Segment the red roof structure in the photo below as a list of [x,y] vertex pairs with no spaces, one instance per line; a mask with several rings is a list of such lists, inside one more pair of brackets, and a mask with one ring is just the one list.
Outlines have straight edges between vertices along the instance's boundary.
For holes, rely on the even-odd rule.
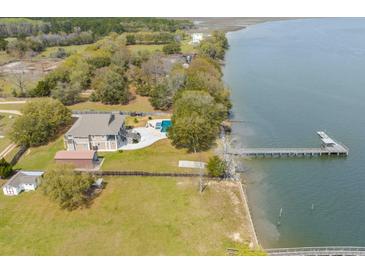
[[91,160],[95,159],[95,157],[96,151],[58,151],[55,156],[54,159],[57,160]]

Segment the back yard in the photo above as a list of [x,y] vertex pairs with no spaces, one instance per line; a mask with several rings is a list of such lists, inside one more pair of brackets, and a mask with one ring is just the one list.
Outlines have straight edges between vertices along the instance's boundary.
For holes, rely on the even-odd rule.
[[189,153],[184,149],[177,149],[173,147],[169,139],[165,139],[160,141],[159,141],[148,147],[142,149],[120,152],[100,153],[105,159],[102,170],[124,170],[137,171],[160,172],[179,172],[183,173],[194,172],[199,172],[199,170],[178,167],[178,160],[187,160],[208,162],[209,157],[213,155],[213,151],[210,151],[198,153]]
[[24,193],[15,197],[0,196],[0,255],[226,255],[226,247],[232,247],[236,241],[249,241],[248,229],[245,225],[247,221],[241,202],[237,186],[231,183],[216,183],[210,186],[201,194],[197,191],[198,187],[196,182],[184,179],[142,177],[119,177],[117,178],[105,178],[107,182],[106,188],[88,209],[81,209],[70,212],[59,209],[57,205],[49,201],[47,197],[43,196],[40,189],[34,192]]
[[[102,170],[140,171],[157,172],[179,172],[183,173],[194,172],[199,172],[195,169],[181,168],[178,167],[178,161],[183,160],[208,161],[209,157],[213,155],[213,151],[209,151],[195,154],[193,153],[189,153],[184,149],[177,149],[171,145],[170,140],[166,139],[157,142],[146,148],[132,151],[97,153],[105,158],[104,162],[102,166]],[[18,162],[15,167],[25,170],[44,170],[54,163],[53,159],[57,151],[64,149],[63,140],[63,135],[56,140],[46,145],[38,147],[33,147],[27,150]]]

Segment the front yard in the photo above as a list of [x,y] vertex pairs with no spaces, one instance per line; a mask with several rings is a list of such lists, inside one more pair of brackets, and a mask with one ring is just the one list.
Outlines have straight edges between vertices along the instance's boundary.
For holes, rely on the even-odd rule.
[[89,208],[72,211],[61,210],[38,190],[34,192],[24,193],[15,197],[0,196],[0,255],[225,255],[227,247],[232,247],[235,241],[244,241],[249,240],[249,235],[246,225],[247,221],[239,196],[238,190],[235,185],[218,183],[208,187],[204,193],[199,194],[197,183],[186,179],[181,179],[146,177],[105,178],[107,186]]

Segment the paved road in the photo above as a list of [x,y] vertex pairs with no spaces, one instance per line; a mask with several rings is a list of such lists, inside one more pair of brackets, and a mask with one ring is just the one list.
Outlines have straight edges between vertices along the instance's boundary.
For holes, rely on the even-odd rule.
[[20,111],[16,110],[4,110],[0,109],[0,113],[5,113],[18,115],[22,115],[22,113]]
[[11,144],[5,148],[1,153],[0,151],[0,159],[3,158],[11,152],[16,146],[17,145],[13,143]]
[[0,101],[0,105],[3,104],[3,105],[8,104],[24,104],[28,101]]

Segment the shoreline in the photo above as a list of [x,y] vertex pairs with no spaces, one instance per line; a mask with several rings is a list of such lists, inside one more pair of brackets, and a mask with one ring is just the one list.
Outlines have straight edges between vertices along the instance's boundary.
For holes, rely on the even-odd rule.
[[255,25],[262,23],[269,22],[286,20],[301,19],[310,18],[308,17],[181,17],[172,19],[185,19],[193,21],[195,27],[188,32],[200,32],[206,34],[208,34],[216,30],[224,31],[225,33],[237,31],[244,29],[250,26]]

